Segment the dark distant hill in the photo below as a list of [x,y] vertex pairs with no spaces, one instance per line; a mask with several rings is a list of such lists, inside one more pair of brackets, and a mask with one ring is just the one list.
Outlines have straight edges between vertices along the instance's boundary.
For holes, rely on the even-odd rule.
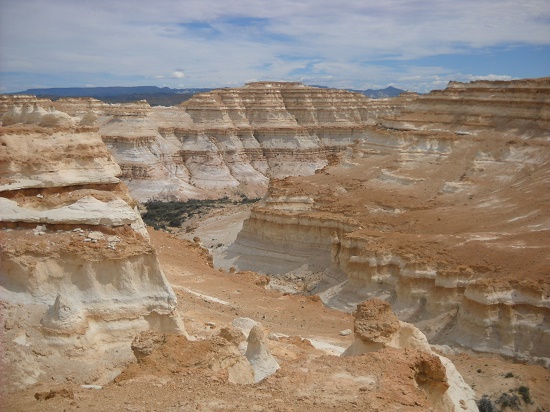
[[[172,106],[177,105],[191,98],[194,94],[214,90],[210,88],[198,88],[176,89],[165,87],[161,88],[156,86],[137,86],[133,87],[81,87],[59,88],[43,88],[31,89],[11,94],[28,94],[51,99],[55,101],[60,98],[73,97],[90,97],[98,99],[108,103],[124,103],[145,100],[152,106]],[[382,98],[398,96],[403,90],[390,86],[384,89],[375,90],[371,89],[365,90],[349,90],[363,94],[371,98]],[[326,86],[314,86],[317,87],[326,88]]]
[[397,97],[406,90],[399,89],[392,86],[390,86],[384,89],[377,89],[355,90],[351,90],[357,92],[374,99],[380,98]]
[[[354,89],[347,89],[347,90],[365,95],[365,96],[376,99],[379,98],[383,98],[394,97],[398,96],[406,90],[399,89],[392,86],[390,86],[384,89],[368,89],[364,90]],[[314,87],[325,88],[329,88],[326,86],[310,85]]]
[[75,88],[53,88],[31,89],[11,94],[29,94],[54,100],[67,97],[90,97],[98,99],[108,103],[124,103],[145,100],[152,106],[160,105],[171,106],[179,104],[187,100],[197,93],[210,91],[212,88],[202,88],[172,89],[167,87],[161,88],[154,86],[137,86],[135,87],[97,87]]

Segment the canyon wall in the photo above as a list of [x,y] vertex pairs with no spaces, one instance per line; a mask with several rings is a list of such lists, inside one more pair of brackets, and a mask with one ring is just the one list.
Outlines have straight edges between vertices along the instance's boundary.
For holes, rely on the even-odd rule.
[[[106,104],[91,98],[60,99],[54,103],[42,98],[39,105],[49,110],[61,111],[89,125],[97,125],[104,141],[122,170],[121,179],[126,183],[134,197],[141,201],[156,198],[166,200],[197,198],[219,198],[225,196],[245,195],[249,197],[261,197],[266,193],[269,178],[311,174],[333,161],[335,156],[355,141],[362,138],[368,126],[374,124],[377,118],[398,113],[405,103],[417,97],[413,94],[395,99],[370,100],[361,94],[340,90],[318,88],[290,82],[256,82],[240,88],[224,89],[198,94],[178,107],[150,107],[145,101],[129,104]],[[5,113],[4,124],[12,124],[16,120],[26,122],[26,113],[34,110],[32,96],[2,96],[0,103],[0,115]]]
[[[319,294],[327,305],[347,310],[365,299],[379,297],[388,301],[401,319],[416,324],[433,342],[550,364],[549,250],[550,246],[550,129],[547,124],[550,96],[547,79],[524,82],[452,84],[446,90],[417,98],[393,117],[390,130],[387,117],[376,120],[385,127],[365,129],[362,139],[340,154],[338,165],[324,167],[314,175],[272,180],[265,202],[254,209],[235,242],[216,263],[220,266],[255,270],[282,278],[302,281],[306,292]],[[462,112],[481,113],[486,121],[462,123]],[[502,109],[506,104],[513,108],[505,113],[507,124],[516,128],[504,127]],[[491,103],[497,94],[499,104]],[[465,102],[456,96],[467,96]]]
[[396,115],[384,116],[379,121],[383,126],[403,130],[450,130],[460,133],[476,133],[480,131],[497,131],[504,134],[547,137],[550,126],[550,78],[508,81],[474,81],[469,83],[451,82],[445,90],[433,91],[416,99]]
[[135,202],[119,179],[121,171],[103,142],[97,128],[86,126],[86,118],[73,117],[54,108],[46,110],[36,101],[7,111],[0,132],[0,300],[2,324],[2,369],[5,376],[11,376],[6,385],[11,388],[29,385],[40,380],[71,380],[77,383],[106,382],[118,374],[126,364],[134,359],[130,345],[136,333],[151,329],[163,332],[184,333],[183,325],[175,313],[176,298],[161,269]]

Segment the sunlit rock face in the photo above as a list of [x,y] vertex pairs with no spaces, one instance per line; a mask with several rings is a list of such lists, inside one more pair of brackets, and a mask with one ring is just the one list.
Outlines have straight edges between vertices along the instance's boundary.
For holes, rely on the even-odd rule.
[[136,333],[149,329],[184,334],[182,323],[175,314],[176,297],[163,274],[134,201],[118,177],[121,171],[103,142],[97,128],[79,125],[81,119],[53,109],[44,108],[37,102],[26,102],[22,110],[8,110],[2,119],[4,125],[0,130],[0,298],[2,325],[3,370],[10,376],[8,387],[26,386],[42,379],[64,379],[69,377],[76,382],[105,382],[115,376],[134,357],[129,346]]
[[451,82],[445,90],[433,91],[426,95],[420,96],[398,113],[382,117],[379,123],[385,126],[403,130],[448,130],[463,134],[494,130],[504,134],[529,137],[547,137],[550,126],[550,78],[507,81],[474,81],[469,83]]
[[[550,357],[550,312],[548,266],[550,238],[550,192],[547,185],[550,180],[550,131],[548,120],[550,115],[548,78],[528,81],[453,83],[445,90],[414,98],[393,116],[380,116],[375,121],[388,127],[369,128],[348,151],[340,153],[337,161],[312,175],[273,180],[264,201],[253,210],[236,240],[216,264],[280,276],[312,273],[312,279],[306,279],[306,291],[319,294],[327,305],[350,311],[362,300],[378,297],[390,302],[399,319],[413,323],[423,331],[431,342],[466,347],[548,365]],[[467,124],[460,120],[465,112],[470,112]]]
[[401,107],[416,96],[373,101],[359,94],[341,90],[317,88],[289,82],[256,82],[238,88],[217,90],[199,94],[177,107],[151,107],[144,101],[128,104],[106,104],[94,99],[61,99],[49,105],[79,119],[81,125],[97,126],[104,141],[122,170],[121,178],[127,185],[135,198],[142,201],[155,198],[162,199],[217,198],[225,196],[244,195],[251,197],[261,197],[266,193],[269,178],[312,174],[328,164],[355,141],[364,137],[366,128],[382,116],[389,116],[400,111]]

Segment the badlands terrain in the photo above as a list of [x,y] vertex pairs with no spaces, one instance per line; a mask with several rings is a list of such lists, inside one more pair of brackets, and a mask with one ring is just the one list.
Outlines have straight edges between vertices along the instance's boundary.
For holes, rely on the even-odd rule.
[[[263,82],[198,94],[178,107],[151,107],[145,102],[112,105],[93,99],[61,99],[55,102],[30,96],[1,96],[0,171],[0,283],[3,410],[385,410],[428,411],[550,410],[549,248],[550,244],[550,79],[503,82],[450,83],[447,89],[420,96],[408,92],[397,98],[372,100],[356,93],[281,82]],[[167,232],[146,229],[139,212],[147,200],[219,199],[227,196],[234,204],[200,213]]]

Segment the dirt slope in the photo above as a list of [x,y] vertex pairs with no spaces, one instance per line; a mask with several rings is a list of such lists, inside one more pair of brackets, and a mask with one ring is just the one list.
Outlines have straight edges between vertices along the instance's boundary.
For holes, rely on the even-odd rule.
[[[338,332],[353,327],[352,315],[326,308],[317,300],[297,295],[286,295],[265,289],[265,278],[251,273],[239,274],[223,273],[210,267],[206,252],[196,245],[159,231],[150,231],[151,239],[168,279],[178,294],[178,310],[189,334],[201,339],[213,336],[237,317],[249,317],[260,322],[271,331],[291,336],[270,341],[270,349],[282,367],[278,372],[259,384],[242,386],[227,383],[227,375],[202,366],[215,359],[217,352],[209,341],[190,342],[176,336],[156,357],[154,366],[134,367],[132,374],[107,385],[100,390],[84,389],[69,381],[46,383],[3,397],[3,410],[16,411],[86,410],[91,411],[183,411],[192,410],[215,411],[323,411],[386,410],[419,411],[431,410],[425,394],[415,382],[415,365],[421,354],[390,349],[353,358],[334,357],[312,347],[308,341],[302,341],[298,336],[345,348],[353,341],[352,336],[340,336]],[[534,411],[538,408],[550,409],[550,398],[547,392],[550,376],[547,370],[539,366],[512,364],[499,359],[466,355],[451,356],[467,382],[472,385],[478,398],[487,393],[495,401],[505,392],[523,385],[529,387],[533,404],[523,410]],[[61,389],[72,390],[74,399],[64,397],[60,394],[50,399],[38,401],[34,398],[34,393]],[[511,378],[503,377],[508,371],[514,374]]]

